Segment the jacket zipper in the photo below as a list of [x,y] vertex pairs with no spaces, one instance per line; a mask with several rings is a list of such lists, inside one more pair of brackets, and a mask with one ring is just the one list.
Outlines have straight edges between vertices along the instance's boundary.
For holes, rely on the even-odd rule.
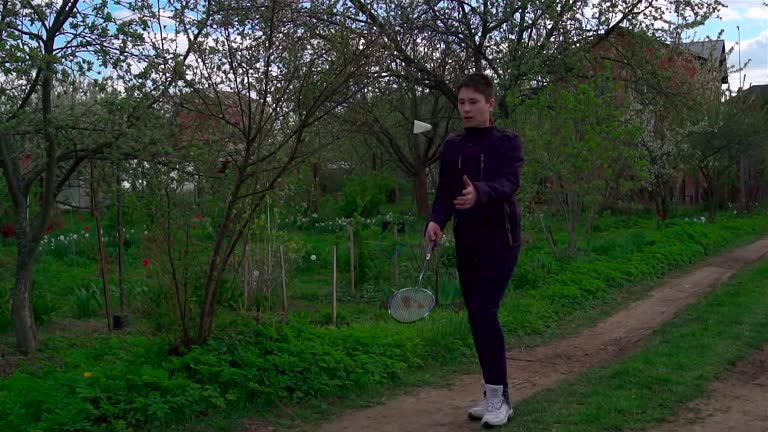
[[511,230],[509,220],[509,209],[508,205],[505,201],[504,204],[504,212],[506,228],[508,239],[510,246],[514,246],[513,244],[513,240],[511,234]]
[[[459,174],[462,175],[462,154],[460,154],[458,160],[458,166]],[[457,212],[454,216],[454,230],[456,229],[459,219],[458,214]]]

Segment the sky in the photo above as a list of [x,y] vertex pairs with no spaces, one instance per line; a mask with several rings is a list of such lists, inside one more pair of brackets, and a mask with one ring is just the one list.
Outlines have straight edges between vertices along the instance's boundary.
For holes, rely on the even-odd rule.
[[[739,63],[739,35],[741,42],[741,64],[751,61],[742,73],[742,78],[745,78],[745,87],[760,84],[768,84],[768,7],[764,6],[762,0],[722,0],[728,7],[720,11],[719,16],[710,18],[703,26],[696,29],[687,35],[695,40],[703,40],[708,36],[713,39],[717,38],[719,31],[724,31],[721,37],[726,43],[726,51],[734,46],[734,50],[729,56],[729,66],[736,68]],[[734,89],[738,87],[740,73],[736,72],[729,75],[730,86]]]

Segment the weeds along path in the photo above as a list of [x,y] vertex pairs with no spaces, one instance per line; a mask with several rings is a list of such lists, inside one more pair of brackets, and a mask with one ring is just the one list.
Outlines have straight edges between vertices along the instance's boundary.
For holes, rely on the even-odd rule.
[[[596,325],[576,335],[530,350],[515,350],[508,352],[508,360],[510,391],[513,404],[540,390],[553,385],[565,378],[589,368],[617,359],[638,348],[652,331],[675,316],[681,310],[721,284],[742,267],[758,260],[768,253],[768,237],[749,245],[703,262],[687,273],[667,279],[645,297]],[[407,395],[388,400],[377,406],[346,413],[329,422],[319,426],[312,426],[311,430],[323,432],[403,432],[440,431],[445,432],[478,431],[479,424],[466,419],[466,409],[481,395],[479,374],[458,376],[448,388],[424,388]]]
[[735,366],[724,379],[712,384],[706,396],[687,405],[680,411],[674,420],[650,429],[651,432],[718,432],[727,431],[750,432],[768,432],[768,344],[762,350],[755,353]]

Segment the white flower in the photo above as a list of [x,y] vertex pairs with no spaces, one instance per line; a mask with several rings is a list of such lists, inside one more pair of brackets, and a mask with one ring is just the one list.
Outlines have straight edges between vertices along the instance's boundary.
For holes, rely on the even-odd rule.
[[312,254],[314,255],[311,255],[310,259],[313,261],[316,261],[317,258],[316,255]]
[[85,233],[84,236],[85,238],[89,238],[89,234],[87,233]]
[[59,240],[61,241],[65,241],[65,238],[62,234],[60,237],[59,235]]

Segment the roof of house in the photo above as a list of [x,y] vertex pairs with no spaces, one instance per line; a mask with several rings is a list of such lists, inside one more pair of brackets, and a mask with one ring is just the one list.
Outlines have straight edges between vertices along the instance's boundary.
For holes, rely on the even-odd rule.
[[725,48],[725,41],[721,39],[716,40],[708,40],[687,42],[680,44],[686,49],[698,58],[704,61],[714,61],[714,63],[718,65],[722,73],[721,78],[721,84],[728,84],[727,61],[727,56]]
[[761,85],[753,85],[748,88],[741,91],[741,95],[745,97],[753,98],[759,102],[761,106],[768,106],[768,84],[763,84]]
[[718,63],[718,64],[725,60],[725,41],[720,39],[716,40],[711,40],[697,41],[682,43],[683,46],[696,56],[705,59],[715,59]]

